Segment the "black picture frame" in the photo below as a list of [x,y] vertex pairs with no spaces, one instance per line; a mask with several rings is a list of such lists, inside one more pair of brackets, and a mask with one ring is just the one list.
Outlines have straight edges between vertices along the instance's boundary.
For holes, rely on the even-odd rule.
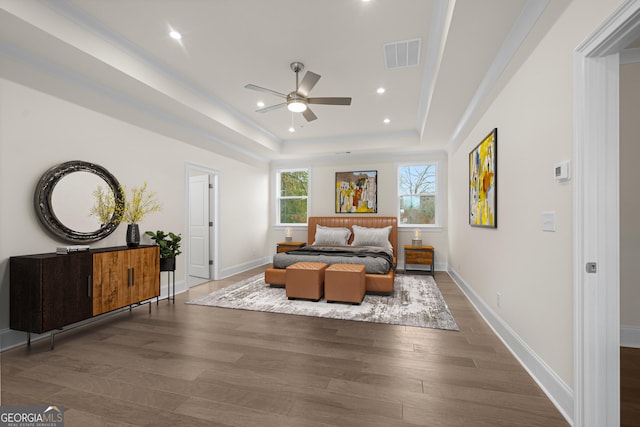
[[469,224],[474,227],[497,228],[497,197],[498,133],[496,127],[469,153]]

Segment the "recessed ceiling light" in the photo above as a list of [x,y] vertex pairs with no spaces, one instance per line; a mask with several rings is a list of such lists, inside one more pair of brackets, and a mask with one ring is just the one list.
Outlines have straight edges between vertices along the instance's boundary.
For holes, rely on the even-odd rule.
[[262,101],[258,101],[257,104],[258,107],[261,108],[265,106],[265,103]]
[[386,118],[382,121],[386,124],[390,123],[390,119],[388,118]]
[[177,40],[181,40],[182,36],[179,32],[173,29],[171,29],[169,33],[169,35],[172,39]]
[[385,93],[385,89],[384,87],[380,87],[377,89],[377,93],[380,94],[381,94]]
[[294,133],[295,132],[295,128],[292,126],[288,129],[290,133]]

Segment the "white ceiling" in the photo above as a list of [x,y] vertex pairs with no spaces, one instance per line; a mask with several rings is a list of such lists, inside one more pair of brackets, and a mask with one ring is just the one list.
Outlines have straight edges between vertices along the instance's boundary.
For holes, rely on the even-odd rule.
[[[0,0],[0,76],[175,138],[245,161],[256,161],[353,153],[419,152],[451,149],[463,138],[490,100],[517,68],[568,4],[569,0],[311,0],[68,0],[46,1]],[[351,96],[352,106],[311,106],[318,118],[311,123],[283,108],[266,113],[255,112],[258,99],[268,106],[282,101],[277,97],[243,88],[249,83],[286,93],[295,89],[295,76],[289,67],[292,61],[304,62],[306,68],[322,76],[310,96]],[[419,66],[397,69],[385,69],[383,44],[421,38]],[[167,36],[170,27],[183,33],[180,43]],[[387,90],[383,95],[375,93],[380,85]],[[296,132],[288,132],[293,121]]]

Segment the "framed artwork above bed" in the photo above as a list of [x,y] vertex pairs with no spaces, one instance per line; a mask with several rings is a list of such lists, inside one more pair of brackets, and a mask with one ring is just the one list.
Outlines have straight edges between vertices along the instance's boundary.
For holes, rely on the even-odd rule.
[[377,213],[377,171],[352,171],[350,172],[336,172],[335,187],[335,213]]

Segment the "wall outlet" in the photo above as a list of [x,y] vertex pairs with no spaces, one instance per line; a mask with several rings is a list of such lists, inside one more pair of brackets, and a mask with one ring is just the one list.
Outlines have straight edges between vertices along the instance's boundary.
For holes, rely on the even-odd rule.
[[502,307],[501,306],[501,295],[498,291],[496,294],[496,303],[498,308]]

